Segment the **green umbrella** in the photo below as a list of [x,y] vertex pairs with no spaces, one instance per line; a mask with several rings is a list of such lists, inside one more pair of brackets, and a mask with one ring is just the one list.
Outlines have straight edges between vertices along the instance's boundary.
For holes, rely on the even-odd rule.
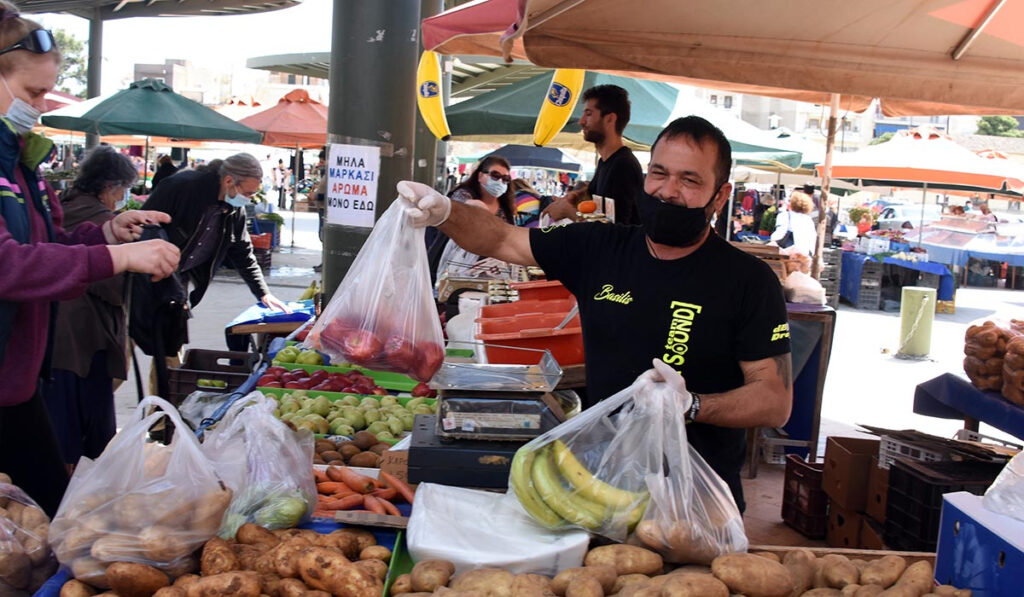
[[[787,169],[800,167],[801,153],[787,147],[770,133],[762,130],[728,113],[694,101],[679,97],[677,88],[666,83],[592,72],[587,72],[582,89],[604,84],[615,84],[627,90],[631,104],[631,118],[623,133],[627,145],[639,150],[647,150],[668,122],[677,117],[695,114],[704,117],[720,128],[729,140],[735,161],[750,164],[780,165]],[[541,105],[551,80],[551,74],[543,74],[478,96],[448,107],[447,118],[455,140],[529,144]],[[550,145],[557,147],[572,147],[591,150],[593,145],[583,140],[578,122],[584,108],[584,102],[579,101],[566,125]]]
[[83,113],[75,115],[65,115],[58,110],[42,116],[42,123],[50,127],[104,135],[129,134],[185,139],[234,141],[258,143],[263,139],[261,133],[228,118],[201,104],[176,93],[166,83],[153,79],[144,79],[130,84],[128,88],[114,94]]

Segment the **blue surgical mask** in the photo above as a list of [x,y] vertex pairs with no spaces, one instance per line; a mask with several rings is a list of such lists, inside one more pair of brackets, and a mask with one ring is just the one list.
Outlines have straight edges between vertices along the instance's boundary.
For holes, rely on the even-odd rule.
[[234,194],[226,194],[225,201],[232,206],[236,208],[241,208],[249,203],[250,199],[238,192],[237,185],[234,188]]
[[131,193],[129,188],[125,188],[122,198],[116,202],[114,207],[114,211],[119,211],[123,209],[127,204],[131,197]]
[[505,182],[500,180],[488,179],[483,186],[484,190],[492,196],[497,197],[504,195],[507,190],[508,186]]
[[31,131],[39,119],[41,112],[28,103],[13,95],[5,78],[0,76],[0,80],[13,100],[4,116],[11,124],[20,135],[24,135]]

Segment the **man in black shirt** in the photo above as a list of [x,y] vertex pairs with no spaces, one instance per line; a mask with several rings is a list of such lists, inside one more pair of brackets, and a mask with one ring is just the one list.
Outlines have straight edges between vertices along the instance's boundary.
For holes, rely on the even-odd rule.
[[587,366],[587,389],[592,401],[603,399],[626,387],[657,358],[681,373],[693,398],[687,414],[687,439],[729,486],[741,512],[745,507],[739,475],[745,447],[745,428],[758,426],[779,427],[789,418],[792,400],[792,378],[787,311],[779,282],[767,264],[733,247],[712,233],[708,221],[729,198],[731,153],[725,136],[706,120],[692,116],[674,121],[660,134],[653,147],[651,163],[638,201],[639,227],[587,223],[547,229],[517,229],[502,223],[489,221],[465,206],[454,204],[425,185],[399,182],[399,193],[410,205],[406,211],[415,226],[436,225],[467,250],[518,264],[540,265],[551,278],[560,279],[579,301]]
[[586,189],[569,193],[546,208],[545,212],[555,220],[566,218],[577,219],[576,206],[581,200],[597,196],[605,198],[605,213],[614,212],[614,222],[622,224],[631,225],[639,223],[635,203],[637,194],[643,190],[643,175],[641,166],[631,150],[623,144],[622,134],[630,118],[630,104],[627,91],[615,85],[599,85],[586,90],[582,98],[586,104],[579,122],[585,140],[593,143],[600,158],[593,178]]

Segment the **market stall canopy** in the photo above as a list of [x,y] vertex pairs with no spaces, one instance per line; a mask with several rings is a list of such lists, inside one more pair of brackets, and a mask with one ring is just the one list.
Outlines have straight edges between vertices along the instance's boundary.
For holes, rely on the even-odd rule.
[[924,247],[928,250],[928,261],[962,266],[967,265],[969,259],[983,259],[1005,262],[1012,266],[1024,266],[1024,224],[1004,222],[998,223],[962,218],[946,218],[921,228],[919,236],[917,231],[903,231],[906,242]]
[[[781,184],[787,186],[802,186],[806,184],[810,184],[820,187],[821,183],[821,178],[814,175],[764,170],[745,166],[736,166],[732,171],[730,178],[733,182],[742,183],[773,184]],[[832,180],[831,190],[832,194],[843,194],[863,190],[862,188],[841,180]]]
[[327,128],[327,107],[311,98],[305,89],[295,89],[283,96],[275,106],[242,119],[238,123],[263,133],[263,144],[282,147],[301,147],[305,148],[322,147],[326,144]]
[[1024,110],[1024,3],[971,0],[870,0],[842,3],[801,0],[784,3],[747,0],[477,0],[422,21],[424,48],[444,54],[501,55],[507,60],[520,58],[541,66],[648,74],[666,80],[746,93],[827,104],[831,93],[842,94],[842,109],[863,111],[878,97],[885,115],[1019,113]]
[[[781,148],[774,136],[736,117],[681,95],[675,86],[647,80],[588,72],[583,85],[584,89],[597,85],[614,84],[627,90],[631,104],[631,118],[623,133],[627,145],[636,150],[646,150],[669,121],[678,117],[694,114],[707,118],[722,130],[730,142],[734,157],[739,163],[776,165],[793,170],[801,164],[801,153]],[[531,143],[537,116],[551,80],[551,74],[544,74],[470,99],[447,108],[447,117],[455,140],[465,141]],[[585,105],[581,100],[576,106],[567,124],[549,145],[592,150],[593,144],[584,140],[578,122]]]
[[190,99],[175,93],[163,82],[153,79],[144,79],[130,84],[128,88],[109,96],[94,98],[42,116],[43,125],[59,129],[81,131],[103,135],[119,134],[158,136],[186,139],[217,140],[259,143],[262,136],[259,132],[238,123]]
[[[979,156],[954,142],[946,135],[928,127],[921,127],[912,130],[900,131],[889,141],[854,152],[835,154],[832,166],[832,177],[857,182],[863,185],[878,186],[918,187],[926,185],[928,189],[991,192],[1019,192],[1024,189],[1024,179],[1019,178],[1019,172]],[[817,166],[818,173],[822,173],[823,167]]]
[[580,163],[557,148],[509,144],[486,154],[489,155],[498,155],[507,159],[512,167],[529,167],[574,172],[579,172],[581,167]]

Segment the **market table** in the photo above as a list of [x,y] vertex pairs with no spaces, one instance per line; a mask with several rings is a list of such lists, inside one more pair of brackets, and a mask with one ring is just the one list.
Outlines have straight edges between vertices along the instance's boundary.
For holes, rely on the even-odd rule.
[[[855,305],[859,297],[863,266],[869,260],[878,261],[865,254],[848,251],[842,253],[840,288],[840,296]],[[937,292],[937,300],[950,301],[954,299],[955,287],[954,279],[948,268],[943,264],[927,262],[916,262],[884,257],[881,263],[898,267],[914,270],[939,276],[940,280]]]
[[[259,352],[263,352],[269,341],[275,337],[286,336],[300,327],[314,315],[314,307],[312,299],[287,303],[292,312],[286,313],[256,304],[246,309],[225,326],[225,338],[229,349],[243,351],[253,347]],[[251,339],[254,334],[256,339]]]
[[951,373],[946,373],[920,384],[915,389],[913,413],[948,419],[964,419],[964,429],[978,431],[979,422],[984,422],[1018,438],[1024,439],[1024,409],[1008,401],[999,392],[978,390],[964,377]]

